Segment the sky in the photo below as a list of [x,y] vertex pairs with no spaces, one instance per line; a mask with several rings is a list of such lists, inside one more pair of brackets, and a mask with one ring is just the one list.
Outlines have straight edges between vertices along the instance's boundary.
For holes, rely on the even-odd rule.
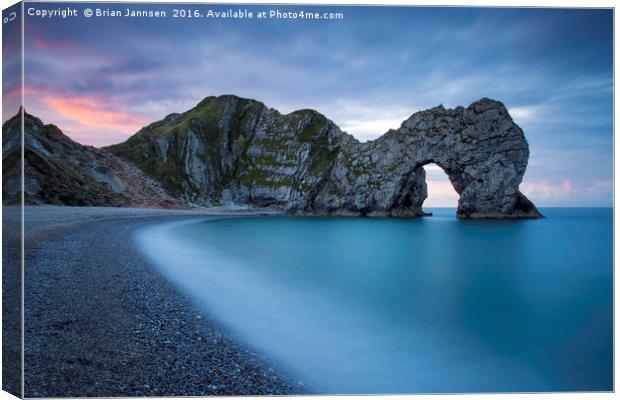
[[[465,106],[480,98],[489,97],[503,102],[526,136],[530,146],[530,162],[520,189],[539,206],[611,206],[613,186],[613,129],[612,10],[561,9],[373,7],[241,6],[254,12],[261,10],[343,12],[343,20],[284,20],[181,18],[153,19],[82,17],[85,5],[69,4],[81,16],[68,19],[25,17],[25,82],[26,110],[48,123],[54,123],[78,143],[100,146],[121,142],[144,126],[171,113],[187,111],[208,95],[232,94],[256,99],[285,113],[306,107],[318,110],[361,141],[371,140],[396,127],[414,112],[441,104],[446,107]],[[427,165],[428,206],[456,206],[457,196],[441,169]],[[169,17],[178,5],[137,5],[130,8],[167,10]],[[236,7],[199,5],[202,13],[209,9],[220,11]],[[90,4],[94,7],[124,10],[126,5]],[[62,2],[50,5],[30,3],[38,9],[63,7]]]

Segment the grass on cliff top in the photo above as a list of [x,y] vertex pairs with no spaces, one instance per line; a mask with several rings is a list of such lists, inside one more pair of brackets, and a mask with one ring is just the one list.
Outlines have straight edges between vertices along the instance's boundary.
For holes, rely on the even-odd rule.
[[[243,136],[247,139],[249,134],[245,129],[253,119],[257,118],[264,107],[263,103],[252,100],[237,98],[231,96],[207,97],[191,110],[179,115],[173,120],[169,118],[151,124],[123,143],[107,147],[108,150],[137,164],[144,172],[160,181],[171,193],[178,193],[183,190],[181,180],[187,180],[183,172],[181,148],[190,128],[194,126],[193,132],[205,143],[205,156],[218,161],[220,147]],[[254,139],[253,143],[262,147],[274,154],[255,159],[246,159],[245,166],[234,173],[237,177],[227,176],[247,186],[258,185],[273,188],[283,186],[294,186],[294,181],[292,177],[273,180],[260,170],[260,165],[271,166],[293,166],[297,164],[296,158],[299,148],[294,144],[296,138],[300,143],[312,143],[310,173],[318,176],[327,168],[337,155],[337,151],[330,151],[324,133],[328,122],[327,118],[313,110],[304,109],[285,115],[276,114],[275,126],[268,138]],[[157,149],[154,138],[169,137],[166,163],[157,154]],[[221,126],[224,113],[234,100],[235,106],[231,113],[229,130],[224,131]],[[276,160],[275,153],[286,154],[290,162]],[[286,131],[296,133],[295,137],[288,136]],[[300,126],[302,120],[309,121]]]
[[[148,175],[160,181],[166,189],[175,194],[180,193],[183,189],[182,181],[187,181],[183,166],[183,157],[186,150],[183,144],[192,126],[192,131],[205,146],[204,150],[208,157],[215,160],[219,159],[219,147],[229,141],[234,141],[246,133],[243,128],[261,111],[264,106],[261,102],[227,96],[209,97],[200,102],[196,107],[180,115],[174,120],[167,118],[149,125],[123,143],[107,147],[106,149],[138,165],[140,169]],[[168,145],[166,162],[157,155],[157,146],[154,139],[165,136]],[[232,106],[229,131],[223,131],[221,124],[227,108]]]

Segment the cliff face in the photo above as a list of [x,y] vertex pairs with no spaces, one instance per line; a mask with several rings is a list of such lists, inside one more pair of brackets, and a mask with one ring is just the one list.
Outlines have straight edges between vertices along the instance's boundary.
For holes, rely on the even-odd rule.
[[249,204],[261,206],[279,206],[289,210],[302,210],[329,173],[341,148],[357,142],[351,137],[344,134],[330,121],[315,111],[302,110],[284,116],[259,102],[230,96],[207,98],[193,109],[183,114],[174,114],[143,129],[124,143],[105,149],[134,163],[145,172],[164,184],[168,190],[188,203],[200,206],[224,203]]
[[[414,114],[396,130],[391,130],[376,140],[362,143],[340,130],[334,123],[315,111],[302,109],[285,116],[257,101],[230,96],[208,97],[187,113],[171,115],[144,128],[125,142],[103,149],[80,145],[67,137],[56,126],[43,124],[37,117],[25,114],[24,156],[25,164],[25,200],[31,204],[42,204],[148,207],[185,207],[229,204],[278,207],[292,214],[311,215],[350,215],[412,217],[423,215],[422,205],[427,195],[423,165],[434,162],[444,170],[460,196],[457,213],[459,218],[536,218],[541,216],[534,206],[518,189],[526,168],[529,154],[528,145],[521,129],[513,122],[504,106],[497,101],[482,99],[465,108],[445,109],[441,106]],[[5,203],[17,203],[20,198],[20,119],[16,117],[3,124],[3,194]]]
[[362,143],[340,130],[334,123],[315,111],[302,109],[285,116],[257,101],[230,96],[208,97],[187,113],[170,115],[163,120],[149,125],[125,142],[104,149],[136,165],[144,172],[162,184],[171,195],[188,205],[202,206],[229,203],[258,206],[276,206],[294,214],[329,215],[356,215],[410,217],[423,215],[422,204],[427,195],[423,165],[436,162],[446,173],[460,197],[457,214],[461,218],[536,218],[541,216],[534,206],[518,189],[526,168],[529,154],[528,145],[521,129],[513,122],[504,106],[498,101],[482,99],[465,108],[445,109],[441,106],[414,114],[396,130],[391,130],[376,140]]
[[434,162],[446,172],[456,192],[460,195],[457,212],[459,218],[535,218],[541,216],[534,206],[518,189],[526,169],[529,153],[528,145],[521,129],[513,122],[504,106],[497,101],[482,99],[465,108],[445,109],[441,106],[414,114],[396,130],[391,130],[377,140],[344,148],[331,172],[326,186],[314,202],[314,209],[339,212],[343,210],[379,215],[402,216],[420,215],[422,204],[427,195],[423,165]]
[[[168,195],[157,182],[143,174],[140,170],[110,153],[74,142],[53,125],[45,125],[37,118],[25,113],[24,122],[24,196],[26,204],[47,204],[85,206],[169,207],[177,207],[181,204]],[[21,121],[19,114],[3,123],[3,202],[7,204],[18,204],[21,200],[20,129]]]

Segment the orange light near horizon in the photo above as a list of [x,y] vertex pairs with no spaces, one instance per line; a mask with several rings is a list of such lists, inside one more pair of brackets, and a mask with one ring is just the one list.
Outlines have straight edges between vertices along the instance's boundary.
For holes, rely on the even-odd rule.
[[3,92],[3,97],[6,99],[18,97],[21,97],[22,93],[25,95],[30,94],[36,94],[38,90],[34,88],[26,86],[22,88],[20,87],[15,88],[9,91]]
[[43,103],[65,118],[75,121],[84,126],[98,128],[103,128],[117,131],[124,134],[130,134],[136,132],[148,123],[147,119],[140,115],[120,111],[110,110],[107,102],[100,98],[81,96],[64,97],[49,96],[41,98]]

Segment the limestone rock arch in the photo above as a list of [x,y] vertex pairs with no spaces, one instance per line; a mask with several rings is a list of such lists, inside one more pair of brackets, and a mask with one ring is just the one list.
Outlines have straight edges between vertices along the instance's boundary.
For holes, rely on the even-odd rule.
[[373,141],[344,146],[337,159],[328,179],[309,207],[310,211],[321,214],[384,216],[423,216],[422,205],[427,196],[424,165],[434,163],[444,170],[459,196],[457,218],[538,218],[542,216],[531,202],[518,190],[526,169],[529,155],[529,147],[522,130],[513,121],[502,103],[484,98],[465,108],[446,109],[440,106],[414,114],[396,130],[391,130],[381,137]]

